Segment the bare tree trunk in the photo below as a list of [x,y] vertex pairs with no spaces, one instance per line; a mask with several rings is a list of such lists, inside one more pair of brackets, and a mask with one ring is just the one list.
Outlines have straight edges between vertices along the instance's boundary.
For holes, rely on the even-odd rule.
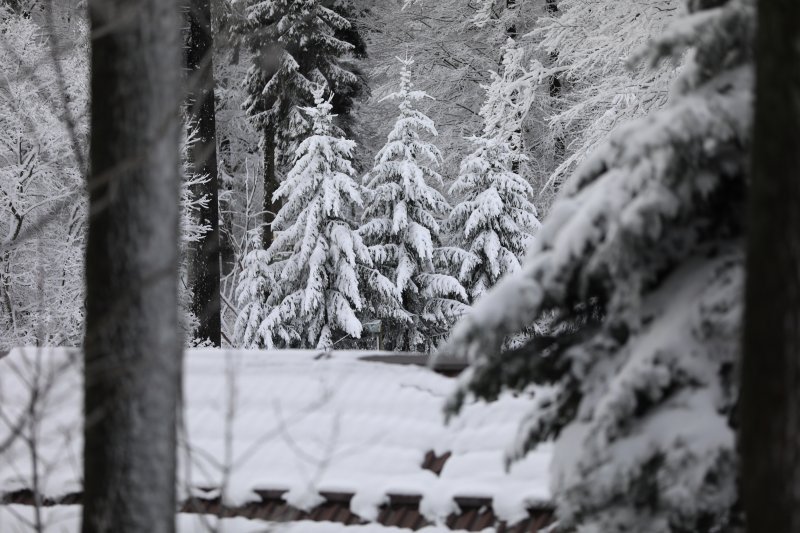
[[264,250],[268,249],[274,240],[274,233],[271,225],[273,220],[279,209],[279,202],[273,200],[273,195],[279,186],[277,178],[275,164],[275,132],[273,126],[267,126],[264,130],[262,141],[264,158],[263,164],[264,172],[264,178],[263,185],[264,189],[263,210],[262,246]]
[[176,0],[88,0],[91,29],[91,84],[90,213],[86,260],[87,304],[85,355],[84,505],[82,529],[84,533],[173,533],[175,526],[176,417],[181,368],[182,340],[178,321],[179,163],[181,68],[180,11]]
[[795,0],[759,0],[758,16],[756,99],[752,175],[748,221],[746,302],[740,406],[741,416],[742,493],[749,533],[794,533],[800,530],[800,4]]
[[189,89],[188,102],[190,117],[198,132],[198,140],[190,149],[189,157],[195,172],[209,177],[206,183],[196,185],[192,193],[196,199],[205,196],[209,199],[206,206],[200,208],[198,215],[202,223],[211,227],[198,243],[193,243],[189,252],[189,285],[192,290],[192,311],[200,322],[195,335],[202,340],[210,340],[216,347],[221,345],[220,274],[220,247],[216,137],[213,60],[213,40],[212,36],[210,0],[189,0],[187,8],[188,30],[186,46],[186,65],[189,72]]

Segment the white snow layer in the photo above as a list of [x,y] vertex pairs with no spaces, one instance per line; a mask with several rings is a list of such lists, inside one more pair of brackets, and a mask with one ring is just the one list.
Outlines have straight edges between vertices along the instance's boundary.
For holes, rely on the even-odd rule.
[[[286,501],[304,510],[320,503],[320,491],[353,492],[351,511],[367,520],[376,519],[378,506],[391,494],[421,495],[420,510],[434,523],[457,511],[454,496],[491,498],[498,518],[513,522],[525,517],[528,506],[549,501],[548,476],[551,448],[543,445],[506,471],[503,456],[531,402],[528,396],[503,395],[496,403],[470,403],[460,416],[444,426],[442,404],[453,390],[456,381],[420,367],[360,361],[358,352],[335,352],[329,357],[320,357],[317,351],[230,351],[214,349],[194,349],[185,351],[185,429],[181,427],[179,497],[221,495],[226,504],[237,505],[260,499],[255,490],[287,490]],[[0,456],[0,494],[34,487],[31,449],[35,449],[39,465],[38,486],[43,497],[56,498],[81,490],[82,450],[82,371],[80,354],[77,350],[24,348],[12,350],[0,363],[0,445],[23,423],[18,435]],[[425,453],[431,450],[438,454],[452,452],[440,476],[421,468]]]
[[[288,523],[278,523],[238,517],[232,518],[220,518],[212,515],[181,514],[177,516],[177,533],[367,533],[376,532],[385,533],[408,533],[409,529],[371,524],[347,526],[343,524],[328,522],[301,521]],[[81,507],[75,505],[42,508],[42,533],[80,533],[80,523]],[[6,533],[28,533],[33,529],[35,522],[33,506],[20,505],[0,506],[0,530]],[[431,526],[420,529],[418,533],[458,533],[443,527]],[[493,532],[494,528],[486,528],[484,532]]]

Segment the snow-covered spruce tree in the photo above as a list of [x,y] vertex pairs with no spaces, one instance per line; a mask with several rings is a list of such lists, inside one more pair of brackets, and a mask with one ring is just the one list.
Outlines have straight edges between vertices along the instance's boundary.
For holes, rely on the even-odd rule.
[[508,144],[495,138],[478,137],[474,139],[477,149],[466,157],[461,164],[459,176],[450,189],[451,196],[464,198],[451,212],[447,225],[457,247],[449,249],[460,266],[458,278],[473,302],[502,277],[520,269],[520,262],[531,241],[532,235],[539,225],[535,205],[529,200],[533,195],[533,188],[516,173],[511,170],[513,156]]
[[275,219],[276,237],[269,250],[254,250],[245,258],[245,270],[238,288],[238,299],[241,310],[236,325],[237,336],[244,346],[257,346],[270,348],[274,346],[330,348],[341,336],[360,338],[363,326],[355,313],[362,308],[361,285],[365,284],[364,273],[359,267],[371,265],[369,252],[351,223],[356,208],[363,204],[351,163],[355,142],[332,135],[331,99],[324,99],[322,89],[318,89],[315,95],[316,107],[303,109],[312,120],[313,134],[298,146],[294,166],[275,193],[276,199],[284,199],[284,204]]
[[393,282],[402,305],[402,310],[384,308],[376,317],[382,320],[386,348],[401,350],[416,350],[430,348],[447,333],[454,322],[465,310],[466,293],[456,278],[438,270],[446,261],[444,250],[440,248],[440,229],[438,219],[448,212],[449,206],[446,200],[431,184],[442,185],[441,176],[433,169],[442,160],[438,149],[420,135],[436,136],[437,132],[431,119],[413,107],[413,103],[428,96],[422,91],[413,90],[410,68],[414,59],[397,59],[401,62],[400,89],[385,98],[399,101],[400,113],[385,145],[376,156],[374,167],[364,176],[370,196],[359,232],[370,246],[369,250],[376,268]]
[[354,10],[348,2],[325,0],[233,0],[233,6],[242,16],[233,25],[233,30],[252,52],[252,65],[248,71],[244,83],[248,93],[244,106],[250,116],[261,126],[270,125],[285,131],[276,132],[280,140],[303,138],[311,126],[299,109],[313,103],[315,87],[322,85],[334,95],[332,101],[334,113],[348,111],[352,99],[362,88],[354,65],[347,59],[352,55],[364,55],[363,41],[349,20],[342,15]]
[[[690,0],[688,15],[651,43],[641,55],[651,63],[691,50],[667,107],[619,128],[567,181],[537,237],[526,264],[487,293],[456,328],[443,353],[469,357],[473,364],[447,408],[454,413],[469,396],[494,399],[503,388],[522,389],[537,383],[537,396],[509,458],[513,460],[546,439],[556,439],[551,481],[561,530],[585,533],[701,533],[738,531],[741,521],[737,509],[737,456],[733,419],[737,395],[736,384],[743,276],[742,227],[750,139],[752,96],[752,43],[755,15],[752,0]],[[540,319],[554,317],[552,330],[520,348],[502,353],[504,339]]]
[[[252,63],[244,81],[248,96],[244,104],[244,108],[262,134],[261,142],[264,158],[264,210],[266,215],[276,212],[279,206],[272,204],[273,193],[278,185],[279,167],[290,163],[298,143],[309,134],[310,125],[299,109],[312,105],[314,89],[320,84],[335,95],[334,105],[336,113],[346,113],[354,96],[360,91],[362,85],[347,57],[357,50],[355,45],[348,41],[359,34],[352,32],[351,22],[330,7],[331,2],[323,0],[233,0],[233,7],[239,15],[232,26],[234,32],[251,53]],[[265,227],[262,240],[264,248],[268,248],[273,237],[271,227]],[[339,11],[347,11],[339,4]]]

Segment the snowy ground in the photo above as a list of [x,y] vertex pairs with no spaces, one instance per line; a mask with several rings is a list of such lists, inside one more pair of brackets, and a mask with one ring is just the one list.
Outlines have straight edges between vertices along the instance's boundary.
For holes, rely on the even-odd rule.
[[[335,352],[331,358],[320,358],[314,351],[270,352],[200,349],[187,351],[185,365],[186,425],[180,449],[180,495],[217,496],[233,506],[260,499],[255,490],[288,490],[285,499],[297,508],[308,509],[321,502],[320,492],[352,492],[351,511],[367,520],[373,520],[388,494],[421,494],[420,509],[432,523],[458,512],[454,496],[490,498],[498,518],[512,522],[526,517],[528,506],[548,501],[549,449],[539,449],[506,471],[504,467],[504,449],[511,441],[531,399],[506,395],[493,404],[474,403],[448,425],[443,424],[442,403],[456,383],[425,368],[360,361],[356,352]],[[30,407],[31,390],[39,390],[32,433],[29,424],[0,459],[0,493],[32,488],[31,438],[33,434],[40,466],[39,488],[46,497],[57,498],[80,490],[82,443],[80,417],[82,401],[81,366],[78,352],[60,349],[16,349],[0,361],[0,443]],[[438,454],[453,453],[439,476],[421,468],[424,456],[430,450]]]

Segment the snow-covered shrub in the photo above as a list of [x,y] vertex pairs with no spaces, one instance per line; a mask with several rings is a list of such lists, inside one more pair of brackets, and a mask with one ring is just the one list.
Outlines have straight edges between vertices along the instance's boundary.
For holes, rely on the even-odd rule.
[[388,349],[413,350],[427,348],[447,332],[465,308],[466,293],[457,279],[437,268],[445,259],[441,248],[439,218],[449,213],[450,205],[432,185],[442,186],[441,176],[433,169],[442,161],[439,150],[420,135],[437,136],[436,129],[431,119],[413,107],[414,102],[428,96],[423,91],[413,90],[410,69],[413,59],[397,59],[401,62],[400,89],[386,97],[398,101],[400,113],[384,146],[375,157],[375,164],[365,177],[369,200],[363,214],[364,223],[358,230],[367,243],[376,269],[394,284],[402,309],[375,307],[382,322]]
[[[742,227],[751,123],[752,89],[752,43],[755,15],[752,0],[690,1],[687,15],[648,45],[638,57],[653,63],[691,51],[666,108],[621,127],[569,178],[537,236],[529,257],[520,271],[500,281],[456,328],[443,353],[469,357],[473,364],[448,406],[456,412],[470,394],[493,400],[503,388],[522,389],[537,383],[539,393],[508,458],[513,460],[546,439],[556,440],[551,480],[561,529],[586,533],[669,533],[737,531],[737,457],[732,419],[737,396],[736,377],[743,274]],[[551,331],[516,349],[502,353],[504,339],[543,318],[551,319]]]
[[278,230],[275,240],[268,250],[252,250],[245,259],[245,268],[237,290],[240,312],[236,325],[236,336],[244,346],[296,346],[329,348],[341,337],[360,338],[363,326],[356,314],[362,307],[361,285],[365,284],[363,267],[371,270],[370,254],[351,222],[362,202],[360,189],[355,180],[351,160],[355,142],[333,135],[330,99],[325,100],[320,89],[316,93],[316,107],[304,109],[313,122],[313,134],[301,143],[296,153],[294,166],[275,193],[275,199],[285,200],[272,225]]

